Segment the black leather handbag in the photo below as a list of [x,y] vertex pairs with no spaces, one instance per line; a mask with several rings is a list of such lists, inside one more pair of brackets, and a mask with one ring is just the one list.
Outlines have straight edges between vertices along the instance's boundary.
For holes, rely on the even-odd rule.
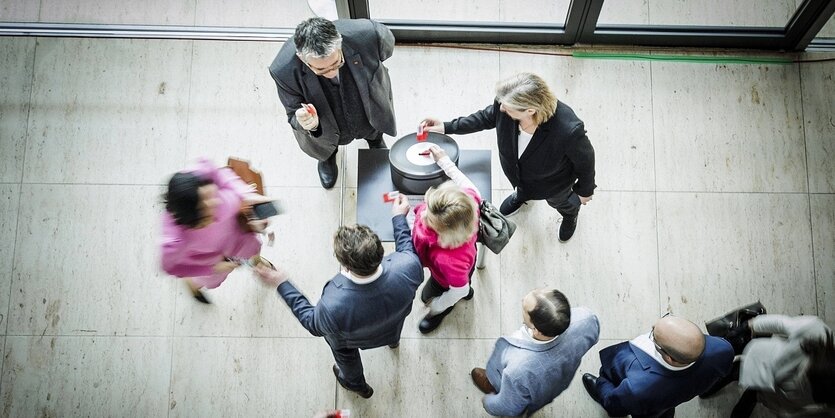
[[741,354],[745,346],[751,339],[751,331],[745,323],[749,320],[759,315],[766,314],[766,310],[760,301],[753,303],[731,311],[726,314],[704,323],[709,335],[723,338],[730,342],[733,347],[736,354]]

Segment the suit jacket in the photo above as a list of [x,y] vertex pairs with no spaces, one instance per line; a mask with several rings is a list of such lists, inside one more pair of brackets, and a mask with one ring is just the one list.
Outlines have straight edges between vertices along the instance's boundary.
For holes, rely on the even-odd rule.
[[485,396],[483,402],[486,412],[496,416],[518,416],[524,413],[533,413],[552,401],[568,387],[576,372],[583,356],[598,341],[599,325],[597,317],[585,307],[571,308],[571,321],[567,330],[555,340],[545,344],[537,344],[518,335],[499,338],[486,368],[488,378],[499,393]]
[[466,134],[494,128],[497,135],[499,158],[503,171],[514,187],[520,189],[526,199],[543,199],[561,192],[572,186],[576,194],[586,197],[591,196],[596,186],[594,182],[595,171],[594,150],[586,134],[583,123],[569,106],[559,101],[555,114],[537,128],[530,143],[520,157],[518,153],[518,123],[500,110],[500,103],[495,102],[482,110],[465,117],[458,118],[444,124],[445,132],[449,134]]
[[641,415],[652,415],[674,407],[706,391],[717,381],[729,373],[734,356],[733,348],[726,340],[706,335],[705,349],[701,357],[689,368],[679,371],[673,371],[664,367],[645,352],[627,342],[608,347],[600,352],[601,367],[597,387],[602,398],[602,404],[610,416]]
[[332,349],[353,348],[367,349],[398,343],[405,318],[410,313],[416,290],[423,280],[423,269],[414,248],[405,216],[399,215],[392,218],[397,251],[386,256],[382,262],[383,272],[379,278],[368,284],[356,284],[340,273],[325,284],[320,301],[314,306],[289,282],[283,282],[277,290],[302,325],[314,336],[324,336]]
[[[305,153],[321,161],[326,159],[336,150],[339,140],[338,124],[316,74],[296,56],[296,49],[293,40],[287,40],[268,69],[277,86],[279,98],[284,107],[297,142]],[[365,113],[373,129],[393,136],[397,135],[390,79],[386,67],[381,63],[392,55],[394,47],[394,36],[385,25],[366,19],[333,21],[342,38],[342,49],[346,66],[355,80],[361,96]],[[315,106],[319,119],[319,128],[313,133],[302,128],[295,117],[296,110],[302,107],[302,103],[310,103]]]

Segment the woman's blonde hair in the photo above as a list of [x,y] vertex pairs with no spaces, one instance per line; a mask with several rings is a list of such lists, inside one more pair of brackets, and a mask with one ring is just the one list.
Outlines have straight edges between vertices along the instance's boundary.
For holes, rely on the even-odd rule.
[[524,72],[500,81],[496,85],[496,98],[498,102],[521,111],[528,109],[534,109],[533,121],[539,125],[551,118],[556,111],[557,103],[557,99],[543,79],[537,75]]
[[450,180],[438,186],[430,188],[425,194],[426,210],[422,213],[425,224],[437,233],[440,245],[444,248],[456,248],[468,242],[477,231],[477,205],[473,198]]

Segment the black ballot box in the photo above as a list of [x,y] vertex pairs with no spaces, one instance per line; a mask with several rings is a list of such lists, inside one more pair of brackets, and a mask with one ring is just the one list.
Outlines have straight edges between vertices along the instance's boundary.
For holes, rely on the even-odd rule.
[[[358,153],[357,196],[357,223],[366,225],[376,232],[382,241],[393,241],[391,202],[384,202],[384,194],[396,190],[392,178],[387,149],[359,149]],[[491,150],[461,150],[458,167],[477,187],[483,199],[492,201],[491,190]],[[412,208],[423,200],[423,195],[407,195]],[[412,225],[414,214],[412,210],[409,216],[409,224]]]

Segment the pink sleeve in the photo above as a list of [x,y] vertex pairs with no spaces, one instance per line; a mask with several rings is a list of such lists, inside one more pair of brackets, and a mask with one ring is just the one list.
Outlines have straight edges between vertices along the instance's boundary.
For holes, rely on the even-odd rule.
[[212,266],[196,263],[188,257],[188,244],[183,238],[184,227],[176,224],[172,216],[168,213],[163,213],[162,239],[161,250],[162,248],[161,262],[163,270],[167,273],[179,277],[199,277],[212,275],[213,271]]
[[237,195],[242,197],[248,193],[254,192],[253,188],[245,183],[228,167],[221,167],[219,168],[206,158],[200,158],[193,167],[187,171],[204,178],[211,179],[216,186],[220,189],[229,189],[234,191]]

